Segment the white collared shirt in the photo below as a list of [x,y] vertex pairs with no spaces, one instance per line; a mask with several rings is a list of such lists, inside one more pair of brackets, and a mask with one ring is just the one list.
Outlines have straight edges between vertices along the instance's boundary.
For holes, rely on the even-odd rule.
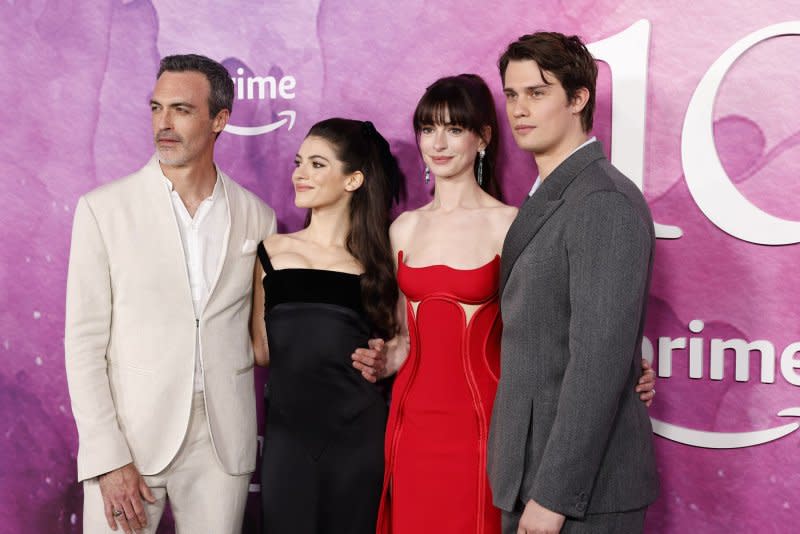
[[[182,242],[194,310],[196,318],[200,318],[208,299],[210,292],[218,274],[224,254],[222,250],[229,223],[227,201],[224,185],[218,171],[215,185],[211,196],[203,200],[195,212],[194,217],[190,215],[183,201],[175,190],[172,183],[165,176],[165,181],[171,200]],[[196,341],[196,351],[194,379],[194,392],[203,392],[202,357],[198,334]]]
[[[565,161],[572,155],[579,150],[591,143],[597,141],[596,135],[592,137],[573,150],[564,160]],[[542,183],[541,176],[537,176],[537,177],[528,195],[530,198],[534,193]]]

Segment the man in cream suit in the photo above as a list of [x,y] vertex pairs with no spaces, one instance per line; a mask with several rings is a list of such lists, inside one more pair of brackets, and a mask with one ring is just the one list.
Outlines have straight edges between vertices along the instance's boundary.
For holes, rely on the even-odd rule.
[[650,420],[634,389],[639,375],[644,317],[655,245],[653,224],[647,204],[638,188],[607,161],[599,142],[587,135],[592,126],[597,69],[593,58],[579,38],[541,31],[511,43],[499,62],[505,92],[507,116],[517,145],[534,156],[540,175],[507,234],[503,247],[500,286],[503,323],[500,378],[492,416],[489,443],[489,472],[495,506],[501,507],[504,534],[581,533],[631,534],[642,531],[646,508],[658,494]]
[[78,479],[84,483],[84,533],[157,529],[167,496],[180,532],[240,533],[250,476],[255,466],[257,441],[252,349],[249,325],[256,244],[276,229],[275,212],[214,166],[213,146],[231,114],[234,86],[224,66],[200,55],[169,56],[162,60],[151,102],[152,124],[157,153],[141,170],[84,195],[76,207],[68,275],[65,344],[67,376],[79,436]]

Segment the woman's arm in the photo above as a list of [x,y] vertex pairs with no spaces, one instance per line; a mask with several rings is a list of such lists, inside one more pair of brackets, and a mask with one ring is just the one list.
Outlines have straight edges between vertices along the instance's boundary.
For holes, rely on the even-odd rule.
[[[373,382],[396,373],[405,361],[408,355],[409,345],[405,296],[399,291],[398,299],[395,310],[398,327],[398,333],[388,341],[381,339],[372,339],[368,342],[369,348],[359,348],[352,354],[353,366],[360,370],[365,379]],[[405,212],[398,217],[390,227],[389,234],[395,263],[397,260],[399,251],[404,249],[414,221],[412,212]],[[397,272],[397,265],[395,264],[395,273]]]
[[264,273],[260,263],[257,259],[255,262],[253,280],[253,294],[250,327],[250,333],[254,354],[255,364],[261,366],[267,366],[269,362],[269,351],[268,347],[264,313],[265,311],[265,294],[262,281]]
[[384,372],[381,378],[389,376],[397,372],[407,359],[410,346],[408,331],[406,305],[406,297],[400,292],[398,300],[396,312],[399,329],[398,334],[386,343],[386,362]]

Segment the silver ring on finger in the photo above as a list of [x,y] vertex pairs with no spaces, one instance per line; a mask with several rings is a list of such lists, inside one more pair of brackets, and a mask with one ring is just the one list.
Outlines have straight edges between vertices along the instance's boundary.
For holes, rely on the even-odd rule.
[[124,511],[120,509],[115,509],[112,511],[112,515],[115,517],[119,517],[123,515],[124,515]]

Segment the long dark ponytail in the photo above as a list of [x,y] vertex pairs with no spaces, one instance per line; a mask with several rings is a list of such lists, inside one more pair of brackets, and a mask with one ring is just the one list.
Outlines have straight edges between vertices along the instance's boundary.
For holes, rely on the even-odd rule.
[[353,192],[350,203],[350,230],[346,240],[347,250],[363,265],[364,273],[361,278],[361,285],[363,305],[377,335],[389,339],[397,333],[398,327],[395,310],[398,299],[398,288],[394,273],[394,262],[388,234],[389,210],[400,189],[403,176],[386,140],[374,127],[372,123],[340,118],[331,118],[317,123],[310,129],[308,136],[320,137],[331,143],[347,174],[361,171],[365,178],[362,186]]

